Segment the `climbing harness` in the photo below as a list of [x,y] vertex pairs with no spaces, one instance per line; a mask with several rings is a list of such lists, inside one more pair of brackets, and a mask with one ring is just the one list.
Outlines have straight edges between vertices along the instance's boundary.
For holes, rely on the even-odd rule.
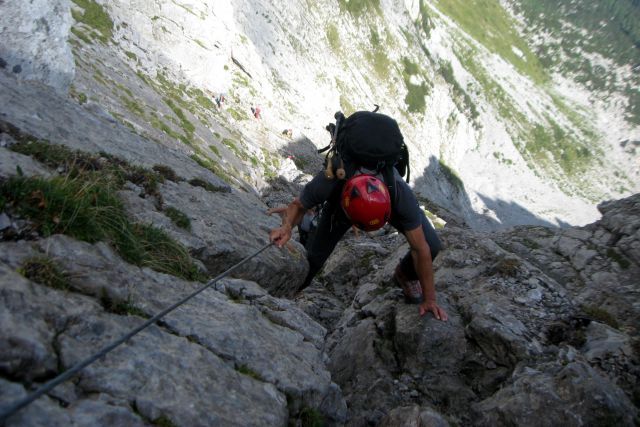
[[192,298],[204,291],[223,278],[227,276],[230,272],[258,255],[274,244],[270,242],[254,253],[245,258],[208,282],[201,288],[157,314],[139,326],[112,343],[104,347],[99,351],[93,355],[78,363],[71,368],[45,384],[32,393],[21,399],[3,408],[0,408],[0,426],[4,423],[6,419],[54,388],[72,377],[77,373],[87,366],[105,355],[169,313]]

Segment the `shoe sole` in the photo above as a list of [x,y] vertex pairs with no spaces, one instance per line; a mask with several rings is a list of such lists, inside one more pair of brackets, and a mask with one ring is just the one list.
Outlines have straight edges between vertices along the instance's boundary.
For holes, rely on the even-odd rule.
[[406,304],[420,304],[422,301],[422,297],[413,297],[407,296],[404,290],[404,289],[399,282],[395,275],[392,278],[395,285],[403,291],[403,294],[405,301]]

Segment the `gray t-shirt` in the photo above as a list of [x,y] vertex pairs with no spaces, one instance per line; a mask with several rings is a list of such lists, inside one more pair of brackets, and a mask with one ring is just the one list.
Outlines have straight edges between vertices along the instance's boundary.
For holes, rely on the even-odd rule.
[[[401,232],[414,229],[421,225],[421,210],[416,199],[414,194],[408,185],[400,176],[394,168],[396,198],[392,205],[392,211],[389,223]],[[328,200],[334,193],[334,191],[340,191],[346,181],[335,179],[327,179],[324,174],[324,171],[320,171],[314,177],[303,189],[300,195],[300,200],[304,208],[308,209],[321,204]]]

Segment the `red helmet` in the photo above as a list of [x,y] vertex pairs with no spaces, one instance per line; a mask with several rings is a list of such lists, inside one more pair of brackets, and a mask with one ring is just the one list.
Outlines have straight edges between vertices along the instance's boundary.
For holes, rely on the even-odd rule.
[[354,225],[365,231],[372,231],[381,228],[388,221],[391,214],[391,205],[389,193],[385,184],[379,179],[371,175],[362,174],[353,177],[346,182],[343,188],[341,199],[341,205],[346,215]]

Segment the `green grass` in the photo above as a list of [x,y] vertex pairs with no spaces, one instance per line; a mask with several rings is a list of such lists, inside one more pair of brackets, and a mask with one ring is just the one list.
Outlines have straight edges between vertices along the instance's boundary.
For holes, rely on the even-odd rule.
[[308,407],[303,407],[295,418],[289,420],[289,426],[314,427],[323,427],[327,425],[324,417],[317,409]]
[[[624,87],[622,82],[617,81],[613,70],[594,65],[584,53],[598,53],[611,60],[618,66],[628,65],[632,67],[640,63],[640,10],[637,0],[603,0],[596,2],[576,1],[574,7],[559,7],[559,3],[551,0],[523,0],[515,3],[516,12],[525,17],[526,22],[525,31],[535,35],[539,26],[561,38],[557,41],[550,41],[538,47],[537,53],[546,67],[574,77],[593,91],[602,91],[609,93],[616,91],[624,93],[630,102],[627,108],[627,121],[640,125],[640,108],[637,89],[635,95]],[[637,88],[640,84],[640,76],[636,73],[630,76],[629,86]],[[584,36],[585,31],[589,36]]]
[[469,95],[460,85],[456,79],[450,62],[446,61],[440,63],[439,72],[450,86],[451,86],[453,94],[453,99],[459,111],[463,113],[474,123],[474,127],[479,128],[480,124],[477,120],[479,113],[475,104]]
[[[426,98],[430,92],[430,88],[425,80],[425,74],[416,63],[405,57],[402,59],[403,67],[402,75],[407,89],[407,94],[404,100],[405,103],[409,112],[423,114],[426,110]],[[421,81],[422,82],[418,85],[411,82],[411,76],[418,76]]]
[[200,40],[196,39],[194,39],[192,40],[202,48],[206,50],[209,50],[205,44]]
[[80,29],[76,27],[72,27],[70,31],[77,37],[85,43],[88,44],[93,44],[93,41]]
[[194,154],[190,157],[195,161],[201,166],[209,170],[229,184],[231,184],[233,181],[231,177],[218,163],[203,155]]
[[218,147],[214,145],[209,145],[209,149],[219,157],[221,157]]
[[377,31],[373,27],[370,31],[370,42],[371,48],[364,53],[366,57],[372,66],[377,77],[381,80],[386,81],[389,77],[389,71],[391,66],[391,62],[387,55],[386,38],[384,41]]
[[189,137],[191,137],[195,130],[195,126],[187,119],[182,109],[177,106],[171,99],[165,98],[164,101],[176,115],[180,121],[180,124],[185,134]]
[[134,304],[130,297],[125,300],[117,301],[110,297],[109,296],[106,289],[103,287],[100,296],[100,301],[105,311],[115,314],[124,316],[125,315],[133,315],[145,318],[149,318],[150,317],[141,309]]
[[246,365],[241,365],[236,368],[236,371],[242,374],[250,377],[259,381],[264,381],[264,379],[256,372],[250,368]]
[[134,99],[127,96],[123,96],[120,98],[124,105],[129,111],[138,116],[141,118],[145,118],[145,112],[144,107],[143,107],[136,101]]
[[164,176],[158,172],[133,165],[117,157],[104,153],[96,155],[71,150],[65,147],[39,140],[30,140],[27,136],[14,133],[18,142],[10,146],[11,150],[27,155],[54,169],[61,170],[65,175],[48,179],[17,176],[3,181],[0,187],[0,200],[3,200],[4,208],[30,220],[37,231],[44,236],[60,233],[88,242],[106,241],[112,244],[118,253],[128,262],[192,280],[200,280],[202,276],[185,248],[170,238],[165,232],[148,225],[131,223],[116,193],[128,181],[144,188],[146,194],[158,195],[158,184],[164,181]]
[[604,323],[613,328],[618,330],[619,324],[615,317],[610,313],[606,310],[598,306],[592,305],[583,305],[581,308],[587,316],[588,316],[599,322]]
[[124,51],[125,55],[130,59],[136,62],[138,61],[137,55],[135,53],[128,51]]
[[623,269],[628,269],[631,265],[630,261],[620,254],[614,249],[609,247],[606,253],[608,258],[609,258],[614,261]]
[[79,12],[72,10],[72,15],[75,20],[84,24],[96,30],[98,34],[98,39],[105,44],[112,38],[113,32],[113,22],[109,15],[101,5],[92,0],[71,0],[77,5],[83,9],[83,12]]
[[183,229],[190,231],[191,229],[191,222],[189,217],[181,211],[173,207],[168,207],[163,210],[163,212],[166,216],[170,218],[175,225]]
[[23,135],[15,135],[18,142],[11,145],[10,150],[30,156],[53,169],[60,170],[73,178],[87,173],[99,171],[110,181],[121,187],[127,180],[145,189],[146,194],[152,195],[157,194],[159,184],[163,182],[163,176],[156,172],[142,167],[130,164],[124,160],[106,153],[94,154],[72,150],[62,145],[52,144],[44,140],[31,139]]
[[227,192],[230,190],[226,187],[224,187],[216,186],[205,180],[198,178],[194,178],[188,181],[190,185],[203,188],[208,191],[213,192]]
[[443,173],[449,182],[460,191],[464,191],[464,184],[462,180],[456,172],[450,167],[441,159],[438,160],[440,169]]
[[338,0],[339,6],[341,11],[346,11],[355,17],[360,17],[366,14],[375,12],[376,13],[380,13],[380,0]]
[[336,85],[339,91],[340,95],[340,104],[341,110],[347,116],[358,110],[347,96],[353,92],[349,86],[340,79],[336,79]]
[[60,270],[56,264],[52,259],[42,256],[30,258],[24,261],[18,270],[18,273],[30,280],[39,284],[60,290],[68,290],[70,287],[68,274]]
[[[549,80],[547,73],[535,54],[530,49],[527,43],[519,35],[516,29],[514,21],[501,5],[499,0],[437,0],[435,6],[452,19],[467,33],[482,44],[490,51],[496,53],[509,62],[521,73],[531,78],[535,83],[542,84]],[[522,57],[515,53],[513,47],[522,52]]]
[[46,236],[61,233],[91,243],[106,241],[112,245],[123,259],[135,265],[149,267],[155,270],[191,280],[201,279],[202,275],[192,260],[187,250],[161,230],[148,225],[133,223],[129,221],[124,208],[117,195],[120,185],[115,177],[99,172],[84,172],[75,176],[57,176],[49,179],[39,178],[12,177],[0,184],[0,193],[13,214],[30,220],[39,234]]
[[[468,48],[458,48],[455,53],[466,70],[472,74],[480,86],[482,95],[493,105],[504,122],[520,153],[529,161],[532,168],[539,167],[550,172],[552,176],[563,175],[568,178],[573,178],[573,184],[579,189],[580,181],[579,176],[586,171],[593,165],[594,153],[598,153],[598,149],[593,146],[597,136],[590,128],[586,126],[580,116],[566,105],[557,95],[550,93],[553,103],[559,110],[576,128],[577,132],[571,132],[563,128],[550,116],[545,117],[546,123],[533,123],[520,111],[515,102],[481,65],[477,58],[478,52]],[[564,190],[568,191],[566,180],[561,178],[560,182]],[[443,68],[445,80],[450,77],[447,70]]]
[[163,177],[163,178],[173,182],[177,182],[182,181],[182,178],[178,176],[172,168],[168,166],[156,164],[151,169],[156,172]]
[[233,140],[226,138],[224,138],[221,142],[226,146],[233,152],[236,157],[244,161],[249,161],[250,159],[246,152],[242,149],[239,148]]
[[419,5],[420,15],[418,19],[418,23],[419,27],[423,30],[427,38],[429,38],[432,27],[433,29],[433,24],[429,15],[430,11],[426,5],[424,0],[420,0]]
[[341,45],[339,33],[337,27],[333,24],[329,24],[326,29],[326,36],[330,46],[332,50],[336,53],[340,51]]
[[526,149],[538,163],[544,164],[549,158],[563,170],[565,174],[571,177],[585,171],[590,164],[592,159],[592,153],[587,148],[571,137],[554,121],[549,117],[549,126],[545,127],[539,124],[535,125],[531,131],[531,137],[526,143]]
[[157,418],[152,421],[152,425],[159,427],[177,427],[177,423],[176,425],[170,418],[165,415],[161,415],[161,416]]

